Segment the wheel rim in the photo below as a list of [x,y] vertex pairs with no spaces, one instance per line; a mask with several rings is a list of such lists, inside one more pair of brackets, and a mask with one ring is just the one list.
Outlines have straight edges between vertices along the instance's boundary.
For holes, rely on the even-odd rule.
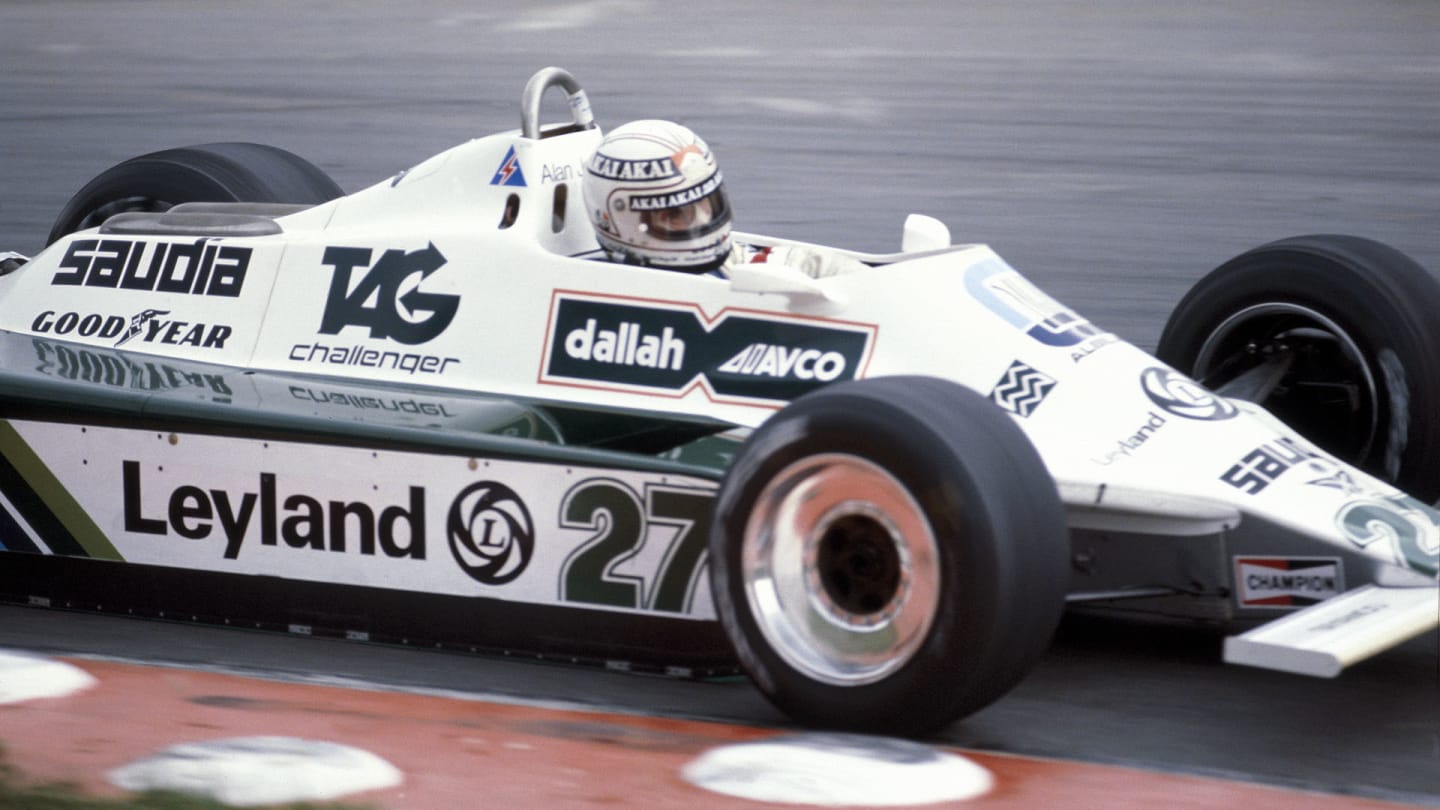
[[851,686],[877,682],[906,664],[923,644],[936,614],[940,592],[939,553],[933,531],[918,503],[892,474],[863,458],[846,454],[826,454],[804,458],[787,466],[764,487],[746,526],[741,549],[744,582],[750,610],[770,647],[789,665],[822,683]]
[[1291,303],[1272,302],[1253,305],[1231,315],[1207,336],[1196,356],[1193,375],[1211,389],[1219,389],[1244,372],[1281,357],[1291,364],[1260,404],[1322,448],[1357,464],[1369,456],[1379,434],[1381,413],[1379,406],[1377,375],[1353,337],[1334,321],[1309,307]]

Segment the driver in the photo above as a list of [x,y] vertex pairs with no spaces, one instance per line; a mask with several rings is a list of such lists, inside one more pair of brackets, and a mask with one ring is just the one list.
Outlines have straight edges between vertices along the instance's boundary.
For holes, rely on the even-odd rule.
[[798,245],[763,247],[733,243],[731,236],[732,213],[717,163],[707,144],[688,128],[669,121],[643,120],[621,125],[606,136],[587,165],[582,185],[584,199],[601,248],[615,261],[698,274],[726,275],[726,268],[743,263],[785,264],[816,278],[865,269],[865,264],[841,254]]

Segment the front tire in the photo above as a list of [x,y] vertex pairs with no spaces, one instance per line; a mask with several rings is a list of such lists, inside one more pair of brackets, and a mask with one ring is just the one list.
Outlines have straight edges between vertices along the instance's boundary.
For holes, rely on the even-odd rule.
[[1429,503],[1440,497],[1440,375],[1440,330],[1433,319],[1440,310],[1440,279],[1400,252],[1378,242],[1349,236],[1317,235],[1280,240],[1241,254],[1201,279],[1177,305],[1162,332],[1156,356],[1214,390],[1254,400],[1325,450]]
[[234,202],[319,204],[343,195],[341,188],[318,167],[287,151],[272,146],[250,143],[214,143],[159,151],[126,160],[99,174],[70,199],[52,226],[47,245],[73,232],[96,227],[115,214],[129,212],[162,212],[185,202]]
[[1048,645],[1063,609],[1070,555],[1064,514],[1053,480],[1023,432],[989,401],[969,389],[935,378],[897,377],[838,384],[801,397],[764,424],[737,452],[717,499],[709,554],[719,616],[749,676],[770,701],[803,724],[912,736],[937,729],[994,701],[1018,683]]

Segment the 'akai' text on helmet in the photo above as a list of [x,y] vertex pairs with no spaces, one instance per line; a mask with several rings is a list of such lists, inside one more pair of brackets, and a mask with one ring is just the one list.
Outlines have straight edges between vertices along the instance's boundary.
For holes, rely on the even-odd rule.
[[587,165],[583,183],[584,200],[602,248],[626,261],[668,269],[701,272],[718,266],[730,251],[731,212],[718,166],[706,143],[687,127],[668,121],[647,120],[628,123],[608,133]]

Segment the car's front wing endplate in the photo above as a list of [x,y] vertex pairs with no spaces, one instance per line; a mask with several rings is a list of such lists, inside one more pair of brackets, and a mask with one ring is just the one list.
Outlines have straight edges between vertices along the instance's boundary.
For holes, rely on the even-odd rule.
[[1440,625],[1440,589],[1423,587],[1391,588],[1367,585],[1263,625],[1241,635],[1226,638],[1223,657],[1226,662],[1321,677],[1335,677],[1346,667],[1405,642]]

